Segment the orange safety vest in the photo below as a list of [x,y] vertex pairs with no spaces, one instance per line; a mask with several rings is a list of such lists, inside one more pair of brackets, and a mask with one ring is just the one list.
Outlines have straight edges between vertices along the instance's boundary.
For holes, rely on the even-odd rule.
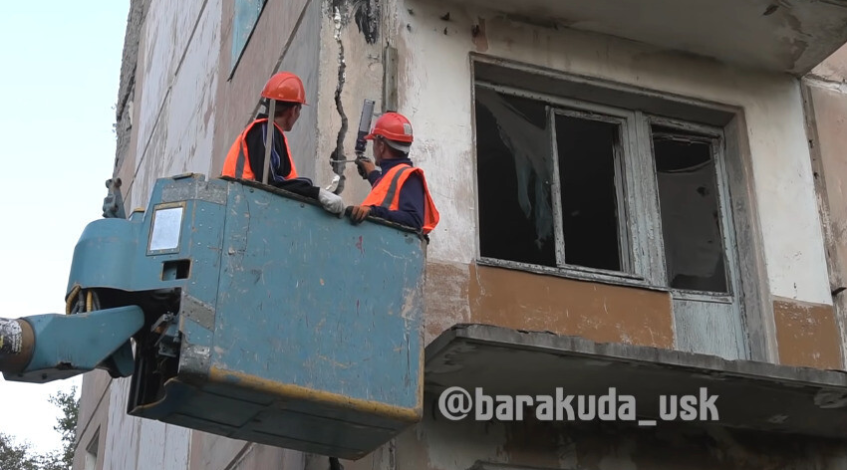
[[[255,176],[252,170],[250,163],[249,155],[246,143],[246,136],[255,125],[267,122],[267,118],[255,119],[239,136],[232,145],[227,155],[222,172],[222,176],[248,180],[255,180]],[[297,172],[286,137],[281,128],[275,122],[274,125],[280,132],[283,136],[284,141],[290,166],[290,171],[287,175],[283,175],[284,179],[298,178]],[[273,182],[271,175],[268,175],[268,181]]]
[[389,170],[373,188],[361,205],[366,206],[378,206],[385,207],[389,210],[398,210],[400,192],[408,177],[415,173],[420,174],[423,184],[425,197],[424,218],[422,230],[423,234],[427,234],[433,230],[440,220],[440,216],[430,195],[422,169],[405,164],[399,164]]

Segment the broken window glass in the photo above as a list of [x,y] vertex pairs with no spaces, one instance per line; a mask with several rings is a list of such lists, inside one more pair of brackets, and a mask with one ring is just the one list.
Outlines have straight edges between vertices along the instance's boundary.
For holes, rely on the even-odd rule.
[[670,287],[678,289],[719,293],[727,293],[727,280],[724,261],[724,246],[721,226],[719,198],[717,187],[715,161],[713,155],[713,144],[710,139],[659,126],[653,126],[653,147],[658,184],[667,273]]
[[541,102],[499,93],[484,87],[476,87],[476,134],[479,200],[480,253],[484,257],[548,266],[556,266],[555,243],[551,189],[551,154],[545,104]]
[[585,119],[568,115],[558,114],[555,119],[560,181],[565,264],[614,271],[621,270],[618,187],[616,182],[617,166],[616,152],[620,147],[620,127],[617,123]]

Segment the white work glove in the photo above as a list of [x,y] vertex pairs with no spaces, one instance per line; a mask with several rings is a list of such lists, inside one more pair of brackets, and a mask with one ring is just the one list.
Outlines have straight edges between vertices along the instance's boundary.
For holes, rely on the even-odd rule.
[[343,200],[341,197],[324,189],[320,189],[319,196],[319,201],[325,210],[331,213],[339,215],[343,214],[345,208]]

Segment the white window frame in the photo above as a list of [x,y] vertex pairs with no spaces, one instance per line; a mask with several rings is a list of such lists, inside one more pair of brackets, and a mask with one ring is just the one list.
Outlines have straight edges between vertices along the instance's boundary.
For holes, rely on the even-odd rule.
[[[480,264],[510,268],[580,280],[632,286],[672,292],[675,299],[730,304],[738,300],[734,287],[739,279],[737,266],[729,260],[728,251],[736,249],[726,166],[726,156],[723,129],[647,114],[640,111],[602,105],[476,80],[474,86],[513,96],[535,100],[546,104],[548,134],[551,145],[551,198],[553,202],[556,268],[511,260],[483,257],[480,251],[481,232],[477,237],[477,259]],[[657,177],[652,143],[651,128],[652,124],[701,134],[710,141],[712,150],[723,246],[724,270],[727,277],[727,292],[715,293],[671,288],[667,278]],[[616,187],[618,195],[618,231],[621,272],[565,264],[564,257],[566,251],[562,226],[561,190],[558,168],[559,162],[554,121],[556,115],[565,115],[617,124],[619,128],[620,146],[615,149]]]

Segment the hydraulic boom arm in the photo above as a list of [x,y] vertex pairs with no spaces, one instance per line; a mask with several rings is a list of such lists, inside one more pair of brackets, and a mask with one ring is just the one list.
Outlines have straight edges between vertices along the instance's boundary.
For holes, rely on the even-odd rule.
[[132,375],[133,363],[130,339],[144,325],[144,313],[138,306],[127,306],[73,315],[46,314],[14,319],[0,319],[0,370],[7,380],[40,383],[63,379],[98,368],[108,370],[113,377],[126,377]]

